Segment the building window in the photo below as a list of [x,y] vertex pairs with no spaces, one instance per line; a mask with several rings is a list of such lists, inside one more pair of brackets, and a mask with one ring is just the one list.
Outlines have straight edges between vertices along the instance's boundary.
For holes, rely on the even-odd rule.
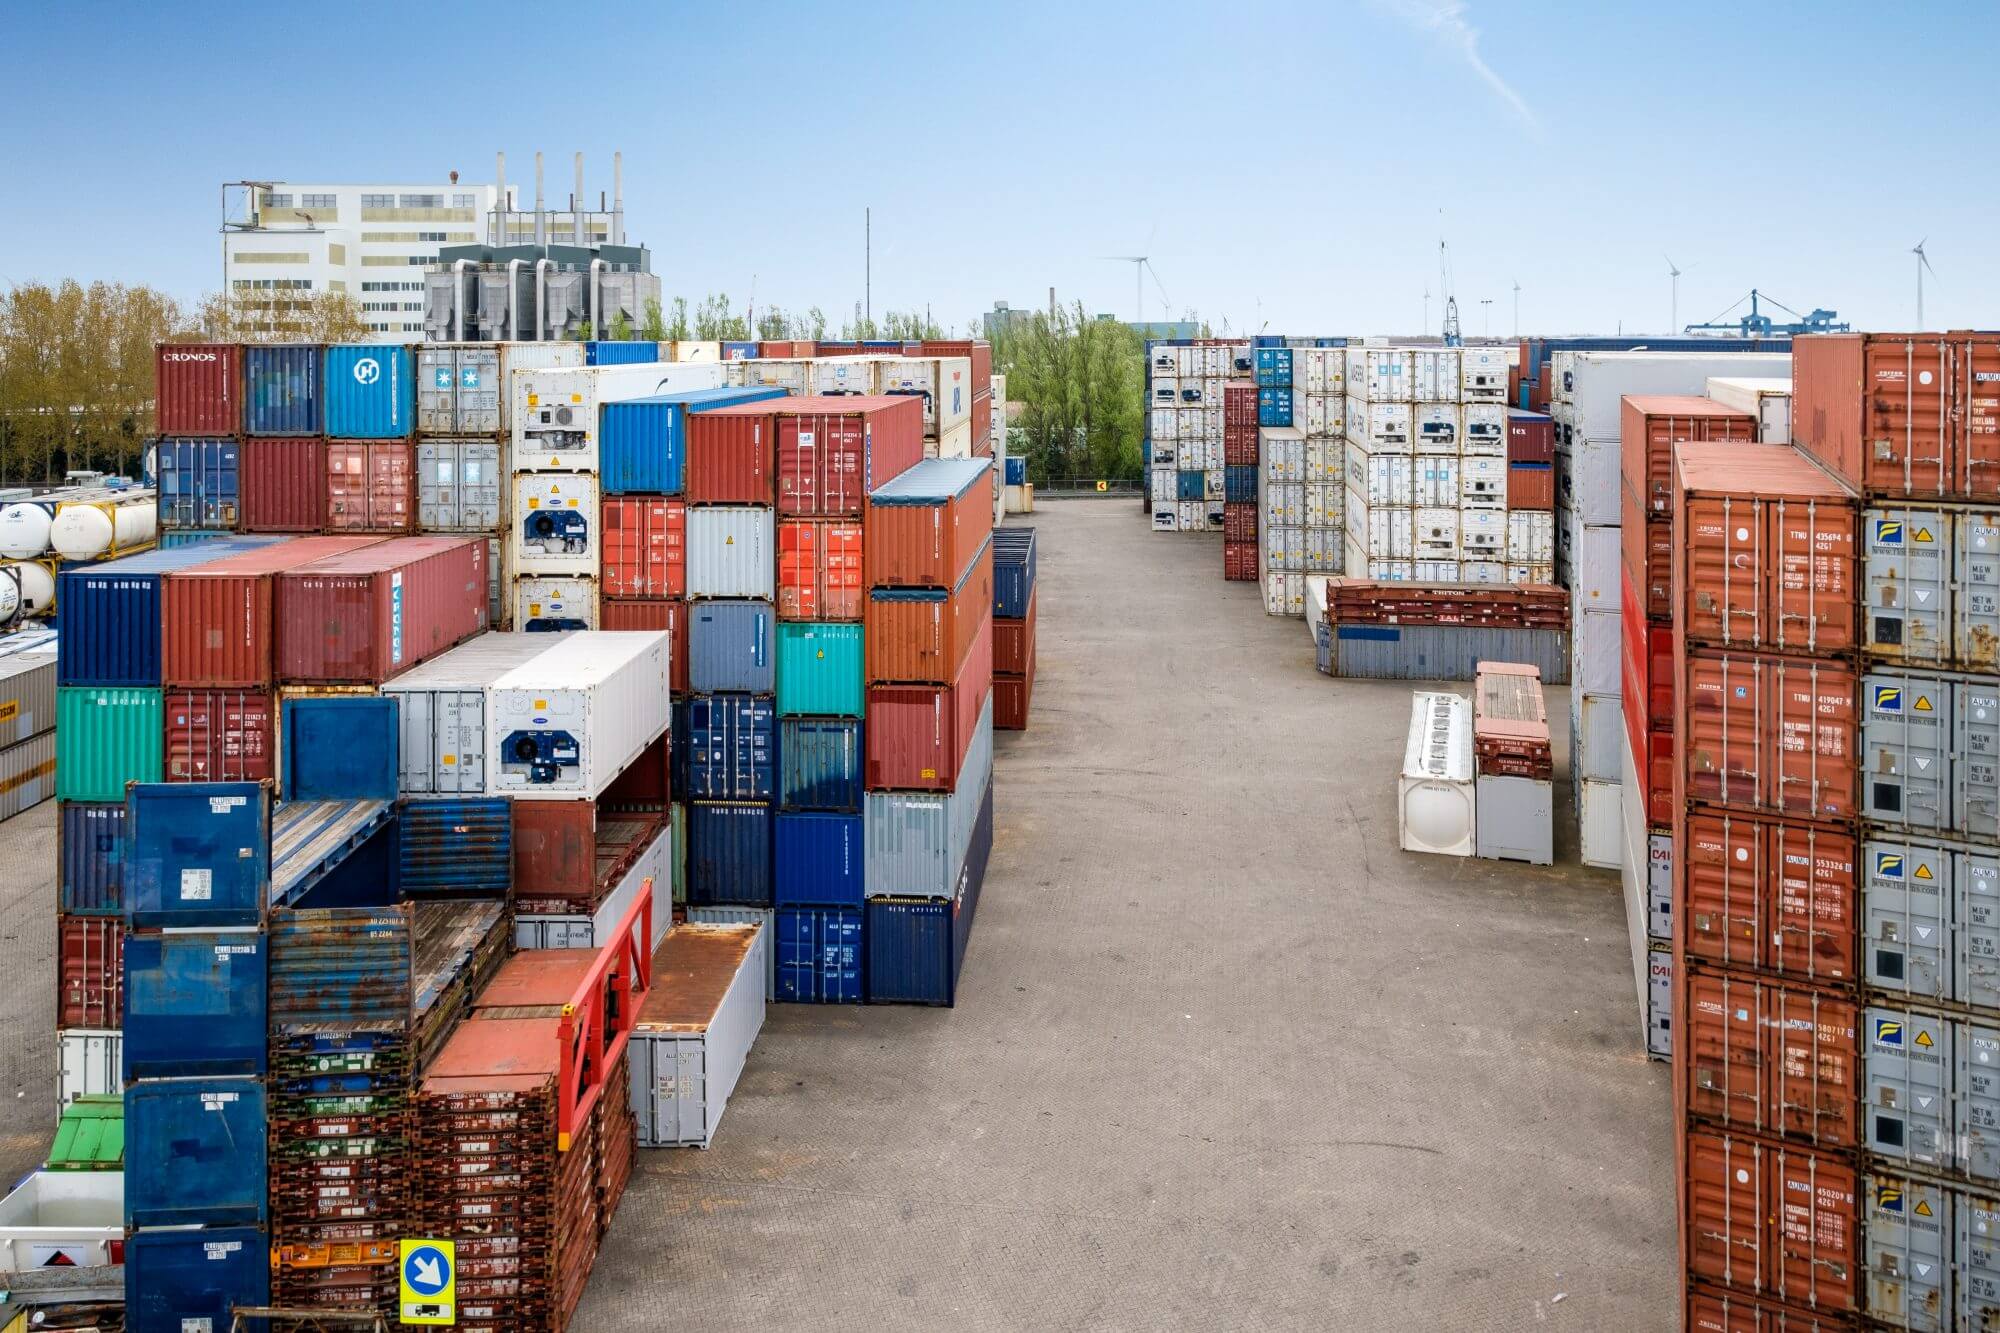
[[337,207],[337,196],[329,193],[305,193],[300,196],[300,208],[309,210],[328,209]]
[[342,265],[346,263],[345,247],[343,244],[330,242],[328,248],[328,259],[331,264]]
[[283,194],[267,191],[262,194],[261,204],[264,209],[289,209],[293,207],[293,196],[288,193]]
[[436,256],[410,255],[362,255],[360,263],[365,267],[423,267],[436,261]]
[[311,256],[305,252],[270,252],[238,251],[232,257],[233,261],[240,264],[270,264],[281,263],[304,264],[311,262]]
[[364,193],[361,197],[361,205],[364,209],[371,208],[395,208],[395,196],[391,194],[372,194]]
[[304,290],[312,290],[312,279],[234,279],[231,284],[233,289],[239,291]]
[[453,194],[453,208],[471,208],[476,207],[476,195],[467,193]]
[[343,280],[329,280],[328,287],[329,291],[345,293],[347,290],[347,285]]
[[402,194],[398,202],[401,208],[439,208],[444,206],[443,194]]

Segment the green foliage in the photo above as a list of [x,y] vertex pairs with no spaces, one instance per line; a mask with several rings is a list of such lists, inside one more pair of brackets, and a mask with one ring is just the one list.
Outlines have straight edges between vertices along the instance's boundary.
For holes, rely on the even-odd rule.
[[671,318],[666,325],[660,341],[686,341],[692,338],[687,302],[685,298],[676,296],[673,301]]
[[701,341],[715,341],[746,340],[751,336],[745,318],[732,310],[726,294],[715,293],[703,298],[695,310],[692,338]]
[[1130,480],[1140,477],[1143,422],[1143,339],[1123,322],[1089,318],[1080,302],[1003,330],[993,341],[994,372],[1006,375],[1008,401],[1021,404],[1020,415],[1009,422],[1009,452],[1027,456],[1031,480],[1072,477]]
[[648,299],[644,316],[639,331],[640,340],[658,343],[669,339],[660,301],[656,299]]
[[615,313],[606,330],[608,341],[628,341],[632,339],[632,325],[624,312],[621,310]]
[[782,340],[792,338],[791,323],[780,307],[770,306],[758,318],[756,324],[756,337],[761,340]]

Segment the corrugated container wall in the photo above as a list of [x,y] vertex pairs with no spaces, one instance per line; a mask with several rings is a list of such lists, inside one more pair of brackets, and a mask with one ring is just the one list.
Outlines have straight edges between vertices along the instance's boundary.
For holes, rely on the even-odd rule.
[[327,526],[326,484],[327,480],[326,441],[318,436],[254,438],[243,441],[241,456],[241,522],[245,532],[290,533],[313,533]]
[[684,490],[690,418],[715,408],[785,397],[784,389],[760,387],[725,387],[693,390],[605,404],[601,407],[599,453],[601,475],[605,494],[678,494]]
[[916,399],[893,397],[816,397],[785,401],[776,420],[777,505],[786,517],[862,517],[869,494],[923,459],[922,407]]
[[[756,506],[722,506],[690,509],[687,515],[686,588],[691,598],[741,598],[772,599],[775,589],[775,523],[772,509]],[[716,414],[702,414],[698,422]]]
[[242,347],[235,344],[193,344],[163,343],[156,350],[156,429],[163,435],[235,436],[243,427]]
[[414,359],[408,346],[380,344],[328,346],[325,353],[325,412],[327,436],[342,439],[402,439],[411,436],[415,427],[415,394]]
[[417,526],[425,532],[493,532],[500,528],[502,508],[502,445],[493,439],[432,439],[421,440],[416,447],[416,468],[418,481]]
[[413,475],[416,454],[409,443],[402,441],[371,443],[363,442],[329,441],[326,450],[326,485],[327,509],[325,527],[333,531],[396,534],[410,531],[416,515],[417,488]]
[[992,562],[990,544],[981,548],[953,589],[917,588],[871,589],[865,613],[867,677],[870,684],[951,684],[991,615]]
[[251,435],[282,436],[313,436],[323,434],[322,392],[323,388],[322,348],[315,344],[255,344],[244,348],[246,398],[245,433]]
[[163,593],[161,575],[207,563],[238,551],[269,545],[279,539],[266,537],[238,537],[178,548],[153,551],[115,561],[67,570],[59,576],[58,677],[59,685],[158,685],[161,681]]
[[239,443],[236,439],[162,438],[157,443],[155,453],[159,524],[162,529],[233,529],[238,523],[241,488]]
[[123,909],[123,875],[126,810],[122,798],[113,802],[69,802],[59,810],[59,870],[61,910],[66,912],[117,915]]
[[276,634],[276,575],[320,560],[364,548],[381,539],[366,537],[306,537],[229,555],[203,565],[164,576],[164,654],[162,680],[166,685],[255,689],[271,685],[273,678],[273,646]]
[[278,679],[287,683],[376,684],[484,630],[487,611],[487,543],[478,539],[423,537],[381,543],[279,575]]
[[954,460],[926,460],[871,493],[865,524],[864,554],[868,585],[872,588],[900,587],[953,588],[993,533],[990,494],[991,462],[984,459]]

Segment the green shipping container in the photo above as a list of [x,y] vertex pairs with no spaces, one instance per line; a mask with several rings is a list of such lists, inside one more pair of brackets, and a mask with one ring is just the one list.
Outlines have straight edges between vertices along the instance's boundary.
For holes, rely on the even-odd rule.
[[57,691],[57,798],[62,801],[124,802],[129,782],[157,783],[163,781],[163,694],[162,690],[109,687],[64,687]]
[[778,625],[777,708],[781,716],[863,716],[864,695],[863,636],[860,624],[783,622]]
[[687,858],[686,835],[686,808],[683,803],[675,802],[670,807],[670,838],[669,853],[671,869],[672,904],[682,906],[686,904],[686,872]]
[[122,1170],[124,1146],[122,1096],[88,1094],[80,1096],[63,1111],[47,1164],[50,1170]]

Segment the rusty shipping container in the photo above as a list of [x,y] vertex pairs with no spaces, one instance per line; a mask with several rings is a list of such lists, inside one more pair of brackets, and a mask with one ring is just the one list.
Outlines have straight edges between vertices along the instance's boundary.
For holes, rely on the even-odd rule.
[[991,618],[992,562],[989,538],[951,591],[939,588],[875,588],[870,591],[864,617],[865,668],[868,684],[950,684],[979,636],[981,622]]
[[2000,333],[1953,332],[1944,334],[1829,334],[1797,338],[1793,345],[1793,440],[1842,480],[1873,498],[1946,499],[1988,503],[2000,496]]
[[413,529],[418,501],[414,446],[406,441],[329,441],[326,447],[326,529],[335,532],[407,533]]
[[961,770],[993,682],[991,617],[982,622],[956,680],[950,686],[908,685],[869,687],[866,699],[867,739],[864,760],[864,786],[871,791],[889,790],[950,792],[957,788]]
[[1851,652],[1859,646],[1859,510],[1851,493],[1793,448],[1708,442],[1679,445],[1674,505],[1676,622],[1690,643],[1814,655]]
[[1625,577],[1624,594],[1642,618],[1671,623],[1673,615],[1672,564],[1674,529],[1670,519],[1648,520],[1637,495],[1628,486],[1621,491],[1621,519],[1620,530],[1621,560]]
[[156,349],[155,426],[160,435],[229,436],[241,433],[244,414],[243,348],[231,343],[162,343]]
[[487,543],[479,537],[409,537],[378,543],[278,575],[277,676],[282,683],[375,685],[485,629],[488,609]]
[[62,914],[58,915],[58,998],[56,1011],[58,1028],[116,1029],[123,1026],[123,919],[116,916]]
[[1683,925],[1683,947],[1688,957],[1710,964],[1752,969],[1823,984],[1851,986],[1860,978],[1860,862],[1854,833],[1831,825],[1696,808],[1688,812],[1674,851],[1679,900],[1675,913]]
[[1823,1147],[1856,1147],[1863,1077],[1859,1003],[1850,996],[1742,973],[1695,968],[1679,970],[1675,981],[1685,994],[1680,1006],[1687,1020],[1675,1029],[1676,1048],[1685,1047],[1685,1058],[1677,1061],[1685,1104],[1690,1117],[1734,1130],[1817,1143]]
[[855,520],[783,520],[777,526],[777,609],[781,621],[852,622],[862,620],[865,598],[863,550],[863,525]]
[[1687,1287],[1683,1309],[1683,1328],[1689,1333],[1847,1333],[1855,1326],[1847,1316],[1831,1313],[1823,1314],[1793,1309],[1773,1301],[1765,1301],[1742,1292],[1714,1289],[1698,1284]]
[[866,579],[870,588],[952,588],[990,540],[993,524],[990,461],[981,459],[936,459],[926,460],[871,493],[865,521]]
[[1859,761],[1859,696],[1855,669],[1837,661],[1690,649],[1681,662],[1681,717],[1676,730],[1678,799],[1754,812],[1842,822],[1855,817]]
[[1030,710],[1035,674],[1035,659],[1031,648],[1026,672],[1009,675],[995,674],[993,686],[994,728],[1001,730],[1021,731],[1026,729]]
[[684,599],[623,599],[605,598],[599,605],[599,628],[606,630],[665,630],[672,638],[669,654],[669,692],[679,696],[688,692],[689,617]]
[[293,539],[239,553],[166,575],[163,582],[163,683],[169,686],[254,689],[270,687],[273,677],[277,577],[284,572],[373,545],[384,538],[316,536]]
[[1625,488],[1635,496],[1647,519],[1670,519],[1674,503],[1675,446],[1689,442],[1757,442],[1757,420],[1699,395],[1627,395],[1621,401],[1621,464]]
[[679,598],[685,596],[686,568],[686,501],[660,497],[606,497],[602,500],[601,521],[603,592],[605,597],[638,599]]
[[327,526],[326,486],[327,482],[326,441],[321,437],[254,437],[243,440],[240,450],[240,508],[243,531],[253,533],[314,533]]
[[1689,1278],[1778,1300],[1801,1308],[1840,1314],[1857,1309],[1861,1249],[1856,1168],[1836,1156],[1799,1147],[1785,1147],[1745,1135],[1690,1128],[1682,1152],[1682,1248]]
[[720,410],[751,413],[767,405],[775,439],[776,503],[780,516],[799,518],[862,518],[870,493],[923,459],[923,412],[920,400],[911,397],[815,395]]
[[1037,614],[1036,593],[1030,590],[1026,615],[1019,619],[994,618],[994,670],[996,674],[1020,674],[1026,672],[1034,650]]
[[165,692],[164,776],[170,782],[264,781],[277,779],[277,712],[275,696],[267,690],[219,689],[170,689]]
[[646,808],[622,808],[604,799],[597,801],[511,801],[515,904],[518,910],[533,912],[592,912],[665,827],[667,816],[664,795]]

